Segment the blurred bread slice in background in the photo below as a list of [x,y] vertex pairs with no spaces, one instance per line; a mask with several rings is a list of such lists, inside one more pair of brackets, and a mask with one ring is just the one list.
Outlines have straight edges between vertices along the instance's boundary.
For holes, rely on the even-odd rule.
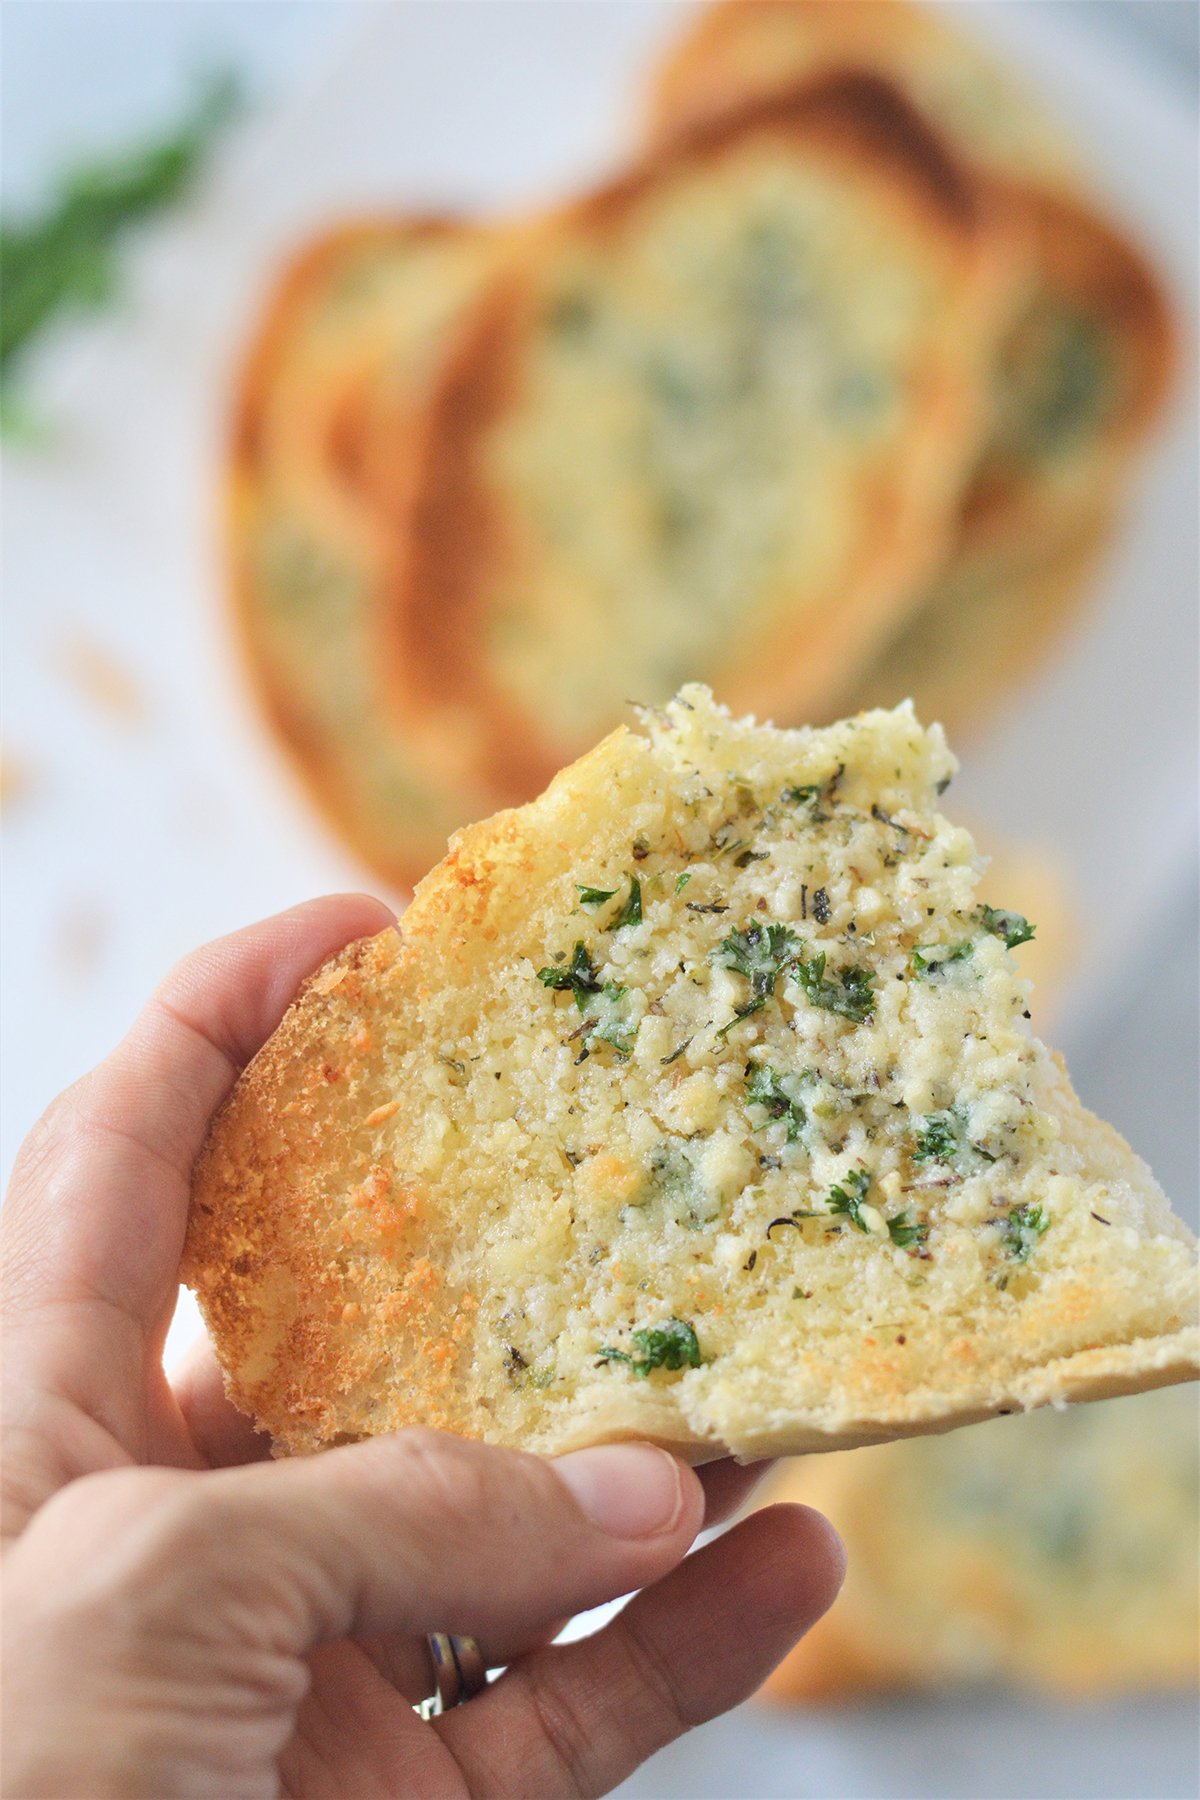
[[416,766],[385,710],[372,632],[392,552],[387,520],[375,502],[374,486],[382,481],[380,439],[387,444],[387,479],[394,492],[402,488],[410,435],[405,416],[421,395],[449,329],[478,290],[497,253],[491,235],[441,220],[382,220],[339,226],[299,252],[272,296],[242,372],[228,476],[228,557],[240,636],[260,703],[310,797],[363,860],[399,888],[415,884],[477,802],[469,789],[445,787]]
[[1039,543],[1058,545],[1076,529],[1079,520],[1101,514],[1160,409],[1173,367],[1175,352],[1173,322],[1161,286],[1139,251],[1113,226],[1077,200],[1029,187],[1007,190],[1033,254],[1029,293],[1003,343],[993,382],[991,430],[964,506],[964,536],[969,548],[990,541],[1008,547],[1016,536],[1035,535]]
[[699,123],[720,116],[749,99],[771,95],[834,70],[866,68],[888,78],[948,139],[970,149],[973,159],[989,173],[1074,189],[1079,179],[1079,156],[1070,138],[1017,74],[932,10],[897,0],[725,0],[701,11],[652,76],[647,105],[649,139],[658,144]]
[[1051,1697],[1083,1699],[1134,1691],[1193,1687],[1200,1672],[1197,1552],[1197,1422],[1194,1395],[1176,1390],[987,1422],[975,1430],[787,1463],[764,1494],[763,1503],[801,1501],[826,1511],[847,1543],[847,1581],[835,1606],[781,1664],[762,1691],[775,1702],[849,1701],[879,1692],[999,1683]]
[[853,75],[785,94],[698,129],[615,182],[539,223],[467,321],[426,406],[394,603],[385,624],[399,719],[431,770],[487,782],[497,804],[524,797],[618,718],[625,697],[660,701],[685,677],[717,680],[733,702],[792,723],[823,709],[852,667],[902,619],[947,553],[960,498],[985,425],[998,336],[1010,317],[1017,271],[1015,247],[973,182],[890,86]]
[[464,822],[531,795],[636,700],[655,701],[696,676],[716,682],[734,705],[788,723],[826,720],[906,697],[966,738],[989,724],[1067,640],[1091,595],[1174,363],[1174,328],[1158,281],[1135,247],[1094,209],[1067,138],[1017,79],[941,16],[894,0],[731,0],[691,22],[654,83],[651,150],[612,183],[547,214],[503,226],[403,217],[347,223],[322,235],[281,274],[242,371],[230,467],[229,560],[243,645],[266,716],[313,800],[350,847],[395,888],[410,888]]
[[1162,404],[1175,360],[1174,327],[1162,286],[1144,258],[1086,197],[1079,158],[1046,109],[990,51],[934,12],[891,0],[728,0],[706,11],[659,67],[649,102],[651,137],[659,143],[745,102],[832,68],[858,67],[887,76],[1001,195],[1031,250],[1028,290],[996,360],[987,440],[964,502],[958,538],[922,602],[908,613],[887,645],[854,672],[823,717],[912,696],[919,710],[965,736],[985,725],[1062,641],[1096,587],[1106,548],[1119,524],[1135,458]]
[[1061,543],[1013,540],[1006,545],[971,546],[966,535],[905,624],[865,669],[855,672],[834,711],[850,712],[882,704],[890,696],[912,697],[922,717],[939,720],[954,735],[978,733],[1022,693],[1025,683],[1064,642],[1092,596],[1118,521],[1112,496],[1080,522],[1075,536],[1063,529]]
[[833,712],[889,703],[898,694],[911,696],[922,713],[967,736],[987,723],[1057,649],[1094,591],[1110,544],[1121,522],[1137,456],[1162,405],[1175,361],[1175,334],[1162,289],[1138,252],[1115,230],[1072,199],[1026,190],[1012,193],[1034,249],[1032,284],[995,369],[991,432],[965,496],[957,541],[926,595],[869,667],[859,672],[838,699]]

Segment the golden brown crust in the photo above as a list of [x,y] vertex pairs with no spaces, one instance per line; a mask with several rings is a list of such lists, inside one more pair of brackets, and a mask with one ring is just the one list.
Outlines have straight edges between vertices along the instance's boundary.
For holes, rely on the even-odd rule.
[[[314,341],[313,322],[374,260],[400,268],[413,253],[445,251],[447,263],[466,255],[484,238],[446,217],[353,221],[324,233],[297,253],[275,287],[237,380],[225,492],[229,589],[242,661],[262,710],[306,793],[337,832],[392,885],[410,889],[472,804],[470,794],[443,796],[425,781],[406,781],[406,754],[384,706],[365,692],[367,652],[356,648],[366,638],[369,602],[354,600],[338,646],[352,690],[335,704],[320,699],[321,685],[333,678],[322,666],[319,631],[309,645],[301,628],[280,618],[264,565],[271,534],[303,530],[319,567],[322,557],[341,570],[347,593],[368,592],[386,578],[390,525],[380,511],[382,489],[398,507],[411,452],[405,422],[418,390],[403,360],[406,337],[423,329],[423,316],[397,284],[337,333]],[[358,741],[350,742],[345,719],[357,721]]]
[[646,199],[692,168],[719,164],[733,149],[760,138],[782,139],[808,156],[827,158],[887,196],[900,229],[925,235],[932,260],[949,264],[960,303],[936,346],[926,345],[913,385],[923,396],[920,420],[895,468],[865,475],[857,506],[865,527],[856,563],[824,608],[810,607],[801,618],[772,617],[770,631],[756,635],[751,620],[719,674],[731,701],[791,723],[813,714],[843,677],[847,659],[880,636],[940,558],[964,459],[973,450],[980,421],[982,368],[1008,302],[1011,256],[1008,228],[905,100],[877,76],[842,74],[749,104],[728,115],[698,124],[630,173],[530,229],[508,267],[468,322],[423,415],[414,495],[397,550],[399,572],[380,624],[399,717],[406,735],[423,744],[430,772],[452,766],[486,780],[494,804],[521,800],[547,781],[561,758],[532,715],[501,690],[479,646],[487,640],[482,591],[490,572],[519,550],[521,523],[504,516],[481,468],[484,439],[522,392],[522,355],[532,323],[538,261],[556,258],[573,239],[605,238],[633,222]]
[[928,8],[896,0],[725,0],[702,9],[655,70],[648,98],[648,131],[652,142],[663,144],[740,106],[836,70],[856,69],[874,72],[891,80],[943,132],[991,173],[1034,178],[1068,191],[1076,186],[1076,157],[1064,134],[989,51]]

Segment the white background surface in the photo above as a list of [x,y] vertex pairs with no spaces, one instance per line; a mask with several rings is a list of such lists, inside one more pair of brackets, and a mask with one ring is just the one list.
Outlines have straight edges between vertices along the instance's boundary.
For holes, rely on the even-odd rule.
[[[5,599],[4,746],[28,777],[5,822],[3,1166],[44,1101],[108,1047],[169,961],[198,941],[313,892],[365,881],[294,795],[247,705],[225,636],[214,551],[216,471],[232,356],[280,249],[342,208],[525,204],[604,168],[619,152],[632,112],[632,82],[670,14],[651,0],[447,0],[386,6],[268,3],[12,0],[4,7],[4,181],[14,199],[29,198],[63,151],[122,138],[177,111],[191,67],[226,59],[276,100],[234,133],[201,194],[138,242],[119,310],[61,333],[31,371],[30,394],[55,434],[48,450],[5,454],[2,540]],[[1193,1216],[1196,1190],[1195,671],[1195,420],[1180,400],[1087,630],[974,756],[954,792],[968,816],[1057,847],[1080,890],[1081,970],[1060,1033],[1084,1098],[1123,1127]],[[1156,1702],[1081,1716],[991,1699],[789,1719],[743,1712],[666,1753],[627,1788],[638,1795],[1183,1795],[1197,1789],[1194,1731],[1180,1708]],[[973,14],[1035,72],[1088,142],[1115,204],[1168,272],[1190,327],[1196,298],[1195,112],[1187,82],[1120,41],[1130,8],[977,5]],[[132,675],[146,705],[142,723],[113,720],[65,679],[60,647],[77,638],[98,644]]]

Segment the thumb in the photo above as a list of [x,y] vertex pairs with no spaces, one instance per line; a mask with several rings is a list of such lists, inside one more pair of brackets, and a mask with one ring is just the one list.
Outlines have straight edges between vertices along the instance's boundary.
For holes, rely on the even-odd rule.
[[287,1463],[235,1469],[205,1480],[200,1534],[238,1547],[238,1562],[266,1569],[288,1589],[291,1648],[302,1649],[330,1636],[441,1631],[504,1637],[587,1608],[658,1579],[681,1559],[703,1523],[704,1495],[696,1474],[664,1451],[647,1444],[614,1445],[577,1452],[553,1462],[419,1428]]
[[110,1584],[120,1582],[131,1626],[164,1643],[174,1622],[208,1618],[213,1635],[249,1633],[279,1653],[297,1655],[330,1638],[441,1630],[496,1638],[520,1633],[655,1581],[681,1560],[703,1522],[703,1491],[695,1472],[651,1444],[623,1444],[578,1451],[555,1462],[418,1428],[292,1461],[258,1464],[199,1475],[132,1469],[85,1478],[66,1487],[40,1511],[16,1548],[49,1568],[76,1567],[72,1588],[79,1606],[111,1602]]

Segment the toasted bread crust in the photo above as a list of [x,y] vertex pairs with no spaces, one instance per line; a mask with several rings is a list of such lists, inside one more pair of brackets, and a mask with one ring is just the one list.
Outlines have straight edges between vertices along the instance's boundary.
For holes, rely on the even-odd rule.
[[533,712],[503,689],[480,646],[488,637],[486,588],[497,567],[522,556],[528,520],[510,516],[485,471],[485,445],[524,392],[524,362],[537,317],[539,270],[553,267],[574,242],[593,243],[636,228],[640,208],[694,170],[717,167],[748,144],[778,140],[876,192],[894,212],[899,230],[922,233],[949,292],[943,332],[923,346],[912,378],[914,427],[892,465],[865,467],[852,501],[860,520],[856,551],[824,605],[775,612],[759,631],[748,611],[738,645],[730,646],[719,677],[733,701],[788,720],[809,716],[844,678],[847,659],[884,634],[944,552],[964,466],[982,424],[984,370],[1011,296],[1012,251],[1002,218],[903,99],[877,77],[835,76],[697,125],[644,165],[531,229],[508,269],[469,320],[424,413],[413,502],[398,549],[398,577],[381,622],[397,711],[406,733],[423,744],[430,771],[450,766],[487,781],[494,802],[522,799],[548,779],[563,755]]
[[648,98],[648,131],[652,142],[668,142],[752,99],[760,99],[833,70],[863,69],[888,77],[949,139],[962,143],[991,174],[1028,178],[1069,191],[1077,185],[1077,157],[1065,134],[990,52],[927,8],[895,0],[724,0],[703,9],[656,69]]

